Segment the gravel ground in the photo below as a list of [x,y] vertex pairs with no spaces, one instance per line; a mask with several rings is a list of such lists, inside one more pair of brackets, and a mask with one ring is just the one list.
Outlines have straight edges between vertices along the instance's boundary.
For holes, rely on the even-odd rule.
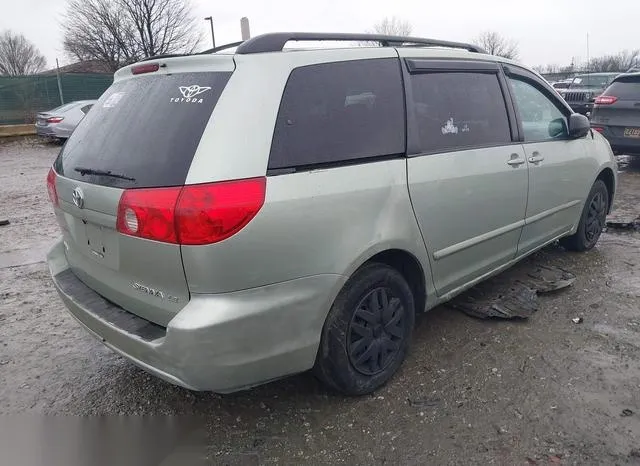
[[[189,415],[202,424],[186,465],[198,456],[202,464],[561,464],[640,464],[640,233],[626,230],[608,230],[591,253],[571,255],[555,245],[542,251],[505,274],[525,273],[533,262],[558,266],[577,274],[575,285],[563,291],[540,297],[540,310],[526,321],[480,321],[442,306],[417,319],[411,354],[393,381],[372,396],[346,399],[326,391],[310,374],[303,374],[237,394],[224,396],[191,392],[170,385],[143,372],[93,339],[68,315],[49,280],[42,256],[58,234],[44,184],[47,170],[60,148],[30,139],[0,140],[0,217],[12,221],[0,231],[0,414],[140,415]],[[640,159],[621,158],[617,207],[627,215],[640,215]],[[573,324],[572,317],[584,317],[583,324]]]

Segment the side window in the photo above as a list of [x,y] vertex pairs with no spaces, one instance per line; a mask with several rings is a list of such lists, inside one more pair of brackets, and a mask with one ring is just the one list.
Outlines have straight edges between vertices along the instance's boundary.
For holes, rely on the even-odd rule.
[[374,59],[366,60],[330,63],[301,67],[292,71],[284,91],[276,123],[268,165],[270,169],[297,167],[405,153],[405,120],[404,99],[399,62],[395,59]]
[[83,106],[81,109],[82,112],[86,115],[93,105],[94,104],[88,104],[90,105]]
[[436,152],[511,143],[511,136],[507,110],[497,75],[491,73],[469,72],[432,72],[411,75],[411,82],[417,128],[419,133],[420,149],[424,152]]
[[566,138],[568,135],[568,125],[566,117],[560,109],[541,91],[526,81],[515,78],[510,78],[509,80],[523,127],[525,142],[530,142],[552,140]]

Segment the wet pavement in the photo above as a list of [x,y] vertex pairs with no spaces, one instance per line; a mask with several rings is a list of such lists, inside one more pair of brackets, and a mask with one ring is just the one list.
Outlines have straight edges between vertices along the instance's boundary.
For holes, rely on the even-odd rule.
[[[187,464],[199,458],[199,464],[592,464],[640,464],[640,233],[631,229],[609,228],[595,249],[585,254],[568,253],[558,246],[548,247],[504,274],[524,274],[536,264],[544,264],[570,271],[577,277],[572,287],[538,297],[538,309],[527,321],[480,320],[443,306],[418,317],[411,352],[395,379],[370,397],[347,398],[328,392],[308,373],[236,394],[223,396],[189,392],[148,375],[108,349],[82,330],[64,309],[49,280],[42,254],[58,234],[47,196],[44,177],[59,148],[28,139],[0,142],[0,219],[8,218],[11,223],[0,230],[0,414],[134,415],[165,414],[192,416],[202,426]],[[640,216],[640,158],[620,157],[620,187],[616,202],[617,211]]]

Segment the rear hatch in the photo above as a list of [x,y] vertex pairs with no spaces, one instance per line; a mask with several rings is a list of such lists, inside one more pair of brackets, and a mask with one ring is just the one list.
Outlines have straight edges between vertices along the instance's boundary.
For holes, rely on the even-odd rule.
[[[160,325],[165,325],[189,301],[189,292],[185,278],[179,244],[157,241],[121,233],[117,226],[118,208],[123,193],[141,193],[147,188],[180,187],[184,184],[197,147],[214,108],[234,68],[232,57],[215,57],[211,56],[206,67],[199,67],[204,57],[185,57],[145,63],[142,74],[133,75],[131,67],[118,71],[113,85],[106,91],[79,125],[63,148],[54,164],[56,192],[59,206],[55,210],[63,235],[67,258],[73,272],[86,284],[104,297],[131,312]],[[153,227],[156,217],[148,217],[148,223]],[[208,71],[193,72],[194,68],[203,68]]]
[[611,135],[619,138],[625,137],[632,138],[636,140],[640,139],[640,74],[636,75],[624,76],[616,79],[596,101],[596,107],[593,113],[592,123],[604,125],[608,126]]

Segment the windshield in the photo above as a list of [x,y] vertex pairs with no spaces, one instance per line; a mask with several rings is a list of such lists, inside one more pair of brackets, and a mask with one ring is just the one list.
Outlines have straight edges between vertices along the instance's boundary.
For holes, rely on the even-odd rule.
[[230,76],[231,72],[195,72],[145,76],[117,81],[106,91],[78,126],[63,148],[55,164],[55,171],[62,176],[91,183],[122,188],[176,186],[184,184],[190,166],[201,137],[216,104]]
[[603,88],[607,86],[613,79],[616,75],[595,75],[591,74],[589,75],[580,75],[575,77],[572,82],[570,87],[573,88],[583,87],[594,88]]

